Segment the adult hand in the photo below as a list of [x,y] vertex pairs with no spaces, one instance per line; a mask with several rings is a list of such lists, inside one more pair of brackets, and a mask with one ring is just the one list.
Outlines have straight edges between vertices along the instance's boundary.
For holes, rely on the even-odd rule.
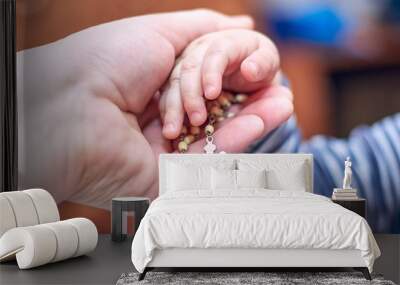
[[23,168],[22,187],[42,187],[51,191],[57,201],[70,200],[85,204],[107,208],[112,197],[126,195],[144,195],[154,198],[157,194],[157,162],[159,153],[171,151],[162,137],[155,94],[167,78],[173,66],[175,58],[190,41],[205,33],[228,28],[252,28],[252,21],[247,17],[228,17],[206,9],[186,12],[168,13],[129,18],[86,29],[54,43],[20,53],[17,60],[23,60],[23,70],[17,70],[23,83],[23,122],[25,146],[21,154]]

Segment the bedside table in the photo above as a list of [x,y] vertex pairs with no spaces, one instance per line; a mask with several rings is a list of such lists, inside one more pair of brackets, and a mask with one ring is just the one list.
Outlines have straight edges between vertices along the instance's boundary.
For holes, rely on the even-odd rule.
[[332,201],[333,202],[340,205],[345,208],[356,213],[364,218],[366,218],[366,199],[360,198],[352,200],[345,200],[331,199]]
[[127,235],[123,229],[127,226],[122,223],[126,222],[123,216],[124,212],[133,212],[135,217],[135,221],[134,226],[136,231],[150,204],[150,199],[146,197],[117,197],[112,199],[112,234],[111,232],[112,241],[122,241],[126,239]]

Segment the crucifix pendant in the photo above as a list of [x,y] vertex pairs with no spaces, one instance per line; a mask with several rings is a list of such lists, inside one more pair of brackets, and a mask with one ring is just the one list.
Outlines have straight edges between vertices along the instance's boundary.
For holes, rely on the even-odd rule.
[[206,139],[206,144],[203,149],[205,150],[206,154],[213,154],[216,149],[216,145],[214,144],[213,143],[213,137],[211,136],[207,136]]
[[[207,155],[208,154],[213,154],[215,151],[217,147],[214,143],[213,145],[213,137],[211,135],[206,137],[206,144],[203,148]],[[223,151],[221,151],[220,154],[225,154],[225,152]]]

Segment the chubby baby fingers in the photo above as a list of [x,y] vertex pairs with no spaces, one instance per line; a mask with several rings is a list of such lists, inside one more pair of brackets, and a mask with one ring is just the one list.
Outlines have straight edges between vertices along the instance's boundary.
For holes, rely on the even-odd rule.
[[203,89],[201,83],[201,72],[202,60],[204,53],[200,48],[195,51],[189,55],[182,60],[180,64],[180,93],[182,98],[184,110],[185,110],[187,114],[191,124],[195,126],[199,126],[205,122],[207,117],[206,109],[203,94]]
[[204,94],[206,98],[212,100],[217,98],[221,92],[222,88],[222,79],[224,75],[227,71],[228,67],[234,63],[239,61],[241,52],[240,49],[240,45],[231,39],[227,38],[223,38],[216,41],[210,46],[205,56],[202,68],[202,85],[204,89]]
[[163,122],[163,127],[162,132],[165,138],[170,139],[174,139],[178,137],[180,133],[183,123],[184,117],[184,113],[182,101],[180,94],[178,81],[172,79],[166,89],[162,92],[161,96],[160,105],[160,110]]
[[241,72],[244,78],[250,82],[258,82],[262,81],[266,82],[270,82],[273,80],[280,68],[279,54],[274,44],[268,39],[264,38],[265,39],[260,40],[259,47],[248,56],[241,64]]

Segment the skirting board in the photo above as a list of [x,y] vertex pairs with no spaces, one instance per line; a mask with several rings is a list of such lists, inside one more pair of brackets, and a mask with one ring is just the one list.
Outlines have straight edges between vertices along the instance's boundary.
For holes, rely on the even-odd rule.
[[353,250],[299,249],[195,249],[189,248],[185,249],[177,248],[170,248],[172,249],[155,250],[152,261],[146,266],[151,267],[365,267],[366,265],[359,250]]

